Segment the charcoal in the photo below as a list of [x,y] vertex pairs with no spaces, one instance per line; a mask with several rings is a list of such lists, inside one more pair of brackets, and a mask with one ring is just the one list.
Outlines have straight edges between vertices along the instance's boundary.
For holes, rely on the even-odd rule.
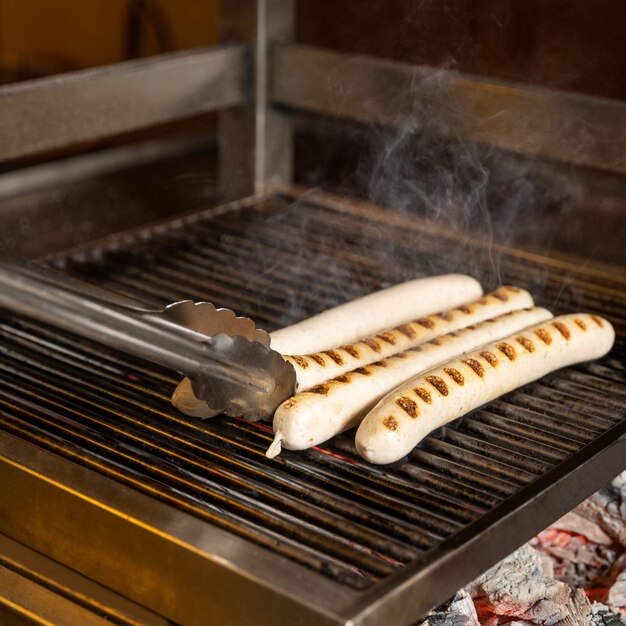
[[575,511],[585,518],[594,522],[607,534],[622,546],[626,548],[626,473],[623,473],[606,486],[601,489],[577,507]]
[[479,577],[468,589],[471,595],[476,598],[484,598],[493,608],[495,614],[520,618],[523,620],[547,626],[554,626],[568,623],[577,624],[571,620],[569,603],[571,603],[570,590],[568,586],[547,576],[543,568],[540,554],[529,546],[524,546],[518,550]]
[[578,587],[591,588],[604,585],[611,572],[618,555],[617,551],[610,545],[599,544],[588,541],[586,537],[580,534],[573,534],[550,528],[536,536],[529,544],[551,560],[552,566],[552,571],[545,570],[547,574],[552,576],[574,588]]
[[427,619],[421,626],[467,626],[468,622],[466,616],[448,612],[434,612],[429,614]]
[[450,600],[429,614],[421,626],[480,626],[474,604],[470,596],[466,591],[462,589],[455,594]]
[[593,521],[584,517],[574,509],[550,526],[552,528],[567,531],[585,536],[589,541],[597,544],[608,545],[612,544],[614,540],[611,536],[606,533]]
[[626,626],[626,616],[617,611],[613,611],[606,606],[600,603],[593,603],[591,611],[591,626]]
[[626,553],[616,564],[614,571],[614,580],[607,595],[607,603],[613,608],[626,610]]

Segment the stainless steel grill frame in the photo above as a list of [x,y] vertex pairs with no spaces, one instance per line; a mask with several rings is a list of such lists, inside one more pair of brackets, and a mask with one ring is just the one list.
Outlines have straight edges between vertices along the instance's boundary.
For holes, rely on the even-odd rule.
[[[318,193],[287,192],[260,196],[115,238],[47,260],[75,275],[153,303],[189,296],[207,298],[251,315],[269,329],[288,321],[294,310],[286,294],[300,294],[301,315],[392,281],[423,259],[429,271],[454,270],[459,246],[487,287],[501,278],[530,288],[542,303],[562,311],[583,307],[608,316],[620,334],[614,354],[602,362],[562,371],[494,403],[429,438],[405,462],[384,470],[359,462],[348,436],[306,453],[287,453],[273,463],[262,456],[270,437],[264,427],[226,418],[204,422],[177,415],[167,399],[176,376],[25,320],[4,317],[0,327],[0,474],[0,530],[175,621],[187,624],[238,623],[407,624],[576,504],[623,468],[626,449],[623,280],[591,267],[581,270],[574,261],[543,258],[499,247],[499,272],[492,265],[493,252],[478,242],[436,232],[412,217]],[[334,275],[320,273],[334,255],[341,265]],[[377,240],[394,244],[362,251],[361,244]],[[307,226],[301,239],[294,239],[293,226],[303,220]],[[314,282],[324,300],[309,299],[307,289]],[[394,249],[397,261],[380,262]]]

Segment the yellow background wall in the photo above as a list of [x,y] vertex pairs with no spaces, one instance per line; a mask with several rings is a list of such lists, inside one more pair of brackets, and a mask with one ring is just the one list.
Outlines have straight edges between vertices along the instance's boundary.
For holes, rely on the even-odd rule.
[[[80,68],[113,63],[123,59],[125,47],[125,27],[129,0],[0,0],[0,64],[6,68],[15,68],[25,64],[37,67]],[[174,50],[216,43],[217,39],[218,0],[150,0],[158,3],[168,22],[173,36]],[[142,53],[151,54],[158,52],[154,35],[148,31],[142,46]]]

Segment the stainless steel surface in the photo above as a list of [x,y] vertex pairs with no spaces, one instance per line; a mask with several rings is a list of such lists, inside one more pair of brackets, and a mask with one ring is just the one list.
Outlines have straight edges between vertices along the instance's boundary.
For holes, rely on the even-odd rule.
[[252,85],[253,98],[247,105],[222,111],[219,120],[219,170],[220,190],[227,199],[264,191],[269,187],[291,182],[293,165],[292,126],[290,118],[283,112],[271,107],[269,94],[272,80],[272,70],[269,50],[274,43],[292,41],[295,17],[294,0],[233,0],[221,4],[222,39],[226,41],[232,40],[248,44],[252,58],[248,78]]
[[0,531],[174,621],[189,626],[205,626],[231,624],[291,624],[305,626],[340,624],[337,617],[355,598],[355,592],[342,587],[229,532],[149,495],[137,493],[131,482],[124,485],[4,432],[0,431]]
[[6,86],[0,88],[0,162],[176,120],[244,102],[247,98],[245,49],[234,45],[168,54],[96,69],[74,72]]
[[0,534],[0,623],[4,626],[15,623],[21,625],[33,623],[60,626],[106,625],[115,624],[119,626],[169,626],[170,622],[66,567],[5,536]]
[[[246,313],[269,329],[411,275],[471,269],[488,290],[503,280],[529,288],[540,304],[562,313],[583,308],[610,318],[619,333],[615,351],[600,362],[569,368],[510,394],[427,438],[406,460],[389,468],[375,468],[358,459],[349,435],[302,453],[287,452],[273,462],[263,456],[272,435],[265,426],[223,416],[204,422],[176,413],[168,399],[177,378],[168,371],[22,317],[2,314],[0,327],[0,529],[174,620],[186,623],[250,623],[407,624],[545,526],[625,467],[626,439],[624,277],[572,259],[552,259],[436,230],[414,217],[317,193],[265,196],[95,244],[57,258],[54,263],[69,273],[158,307],[171,300],[199,295]],[[133,586],[138,567],[145,573],[140,586]],[[98,528],[97,535],[81,532],[83,528]]]
[[0,220],[3,216],[5,201],[15,198],[30,196],[38,192],[58,192],[60,187],[76,185],[88,180],[114,173],[124,173],[127,177],[134,168],[148,165],[157,167],[161,162],[178,158],[182,160],[197,152],[210,150],[215,141],[214,134],[207,125],[193,132],[185,132],[172,136],[161,137],[127,145],[117,146],[108,149],[57,160],[7,172],[0,173]]
[[422,132],[453,139],[467,140],[521,153],[626,174],[626,104],[619,101],[482,79],[449,71],[362,56],[349,55],[317,48],[293,44],[274,47],[272,60],[274,74],[271,98],[273,103],[302,111],[394,127],[403,132]]
[[[0,306],[50,324],[54,327],[97,341],[181,373],[191,379],[195,394],[217,410],[233,415],[244,415],[251,420],[269,416],[280,403],[292,394],[295,387],[295,374],[292,367],[264,343],[247,339],[252,320],[238,318],[230,310],[218,310],[209,303],[200,304],[184,301],[166,306],[162,311],[129,306],[126,302],[116,302],[115,295],[91,285],[69,280],[60,273],[14,262],[0,261]],[[209,337],[179,322],[198,317],[211,317],[209,327],[214,329],[222,323],[225,329]],[[241,325],[244,332],[237,331]]]

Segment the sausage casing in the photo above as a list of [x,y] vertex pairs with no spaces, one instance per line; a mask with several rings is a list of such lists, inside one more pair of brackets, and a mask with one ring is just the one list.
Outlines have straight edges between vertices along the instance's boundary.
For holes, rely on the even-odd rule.
[[365,418],[358,429],[355,440],[357,449],[366,460],[378,464],[392,463],[404,457],[430,432],[518,387],[531,382],[559,368],[604,356],[612,347],[615,335],[611,323],[599,317],[587,314],[574,314],[559,317],[550,322],[542,323],[485,346],[470,354],[452,360],[410,380],[383,398]]
[[533,306],[533,299],[529,292],[514,286],[504,286],[476,300],[382,331],[353,343],[312,354],[291,356],[287,355],[283,358],[292,364],[296,373],[296,392],[306,391],[322,382],[350,371],[367,365],[426,342],[437,336],[454,331],[515,310]]
[[415,318],[461,304],[477,298],[482,294],[482,286],[473,277],[457,274],[449,274],[412,280],[376,292],[317,314],[300,322],[271,333],[271,348],[282,354],[307,354],[329,349],[342,344],[352,342],[375,333],[382,329],[393,327]]

